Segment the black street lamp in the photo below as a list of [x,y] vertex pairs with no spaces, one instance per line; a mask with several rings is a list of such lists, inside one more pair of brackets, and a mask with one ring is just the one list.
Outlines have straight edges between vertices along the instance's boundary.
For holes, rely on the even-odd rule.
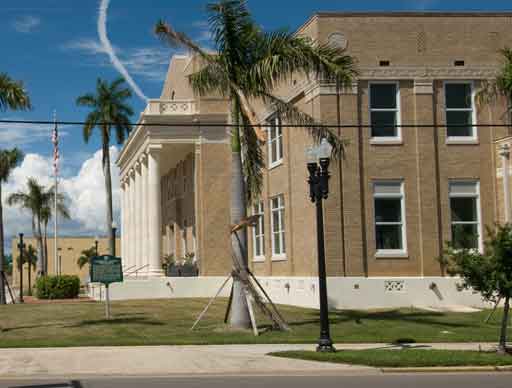
[[99,238],[97,235],[95,238],[95,250],[96,256],[99,256],[99,251],[98,247],[99,243]]
[[316,206],[317,237],[318,251],[318,266],[319,288],[320,310],[320,335],[317,348],[317,352],[336,352],[330,336],[328,309],[325,257],[324,234],[323,209],[322,204],[323,200],[328,198],[329,187],[328,183],[329,179],[329,174],[328,170],[332,147],[324,137],[318,147],[307,149],[307,167],[309,174],[310,199]]
[[20,279],[19,284],[20,288],[19,295],[19,303],[24,303],[23,294],[23,263],[24,259],[23,255],[24,253],[25,245],[23,242],[24,233],[19,233],[19,242],[18,246],[19,250],[19,273]]
[[113,221],[111,226],[112,228],[112,234],[114,238],[114,240],[112,256],[116,257],[116,241],[117,225],[115,221]]

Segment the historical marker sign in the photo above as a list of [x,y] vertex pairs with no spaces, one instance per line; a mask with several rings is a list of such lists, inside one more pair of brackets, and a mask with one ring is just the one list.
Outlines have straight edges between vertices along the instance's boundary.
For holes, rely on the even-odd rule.
[[102,283],[108,285],[112,283],[121,282],[123,281],[123,273],[122,269],[121,258],[108,255],[104,255],[91,258],[90,269],[90,281],[94,283],[95,282]]

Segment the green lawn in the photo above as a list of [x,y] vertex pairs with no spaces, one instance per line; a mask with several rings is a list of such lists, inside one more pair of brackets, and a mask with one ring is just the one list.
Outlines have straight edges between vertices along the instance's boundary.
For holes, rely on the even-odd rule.
[[512,365],[512,356],[508,355],[499,355],[494,352],[460,351],[424,349],[411,349],[393,350],[376,349],[372,350],[344,350],[333,353],[319,353],[312,351],[295,351],[271,353],[272,356],[316,361],[351,364],[364,365],[376,367],[432,367],[465,366],[501,366]]
[[[319,330],[319,311],[285,306],[279,307],[293,330],[289,332],[266,331],[258,337],[254,337],[251,332],[234,332],[227,329],[222,323],[227,301],[223,299],[215,303],[194,332],[190,331],[190,327],[208,300],[202,299],[164,299],[156,300],[112,302],[113,320],[104,320],[104,303],[33,304],[0,306],[0,347],[116,345],[200,344],[265,343],[316,343]],[[334,311],[330,313],[332,338],[336,342],[393,342],[397,341],[434,342],[498,341],[500,312],[489,324],[482,323],[488,312],[470,313],[440,313],[411,309],[394,309],[396,310],[366,312],[362,311]],[[262,330],[268,328],[268,323],[259,319]]]

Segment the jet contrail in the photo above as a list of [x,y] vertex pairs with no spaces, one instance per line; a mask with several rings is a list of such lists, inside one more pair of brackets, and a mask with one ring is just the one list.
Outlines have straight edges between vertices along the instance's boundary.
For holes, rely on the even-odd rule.
[[107,34],[107,11],[109,6],[110,0],[101,0],[99,10],[99,14],[97,26],[99,38],[100,42],[109,56],[111,63],[124,78],[135,93],[139,97],[147,103],[148,99],[130,75],[125,67],[116,55]]

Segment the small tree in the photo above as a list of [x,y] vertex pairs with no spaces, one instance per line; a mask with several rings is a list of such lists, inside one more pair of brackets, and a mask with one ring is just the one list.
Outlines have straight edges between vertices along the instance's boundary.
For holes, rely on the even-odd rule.
[[450,275],[457,275],[461,277],[465,288],[471,288],[481,293],[485,300],[497,303],[502,299],[504,303],[504,310],[502,320],[498,350],[499,353],[505,354],[507,350],[506,346],[507,340],[507,329],[509,317],[510,301],[512,294],[512,224],[498,225],[494,230],[487,228],[488,238],[485,244],[485,249],[483,254],[475,250],[459,246],[455,247],[452,243],[448,243],[447,247],[441,260]]
[[81,256],[77,259],[77,264],[81,270],[86,264],[90,264],[92,258],[98,255],[96,253],[96,248],[97,247],[93,246],[90,248],[86,249],[81,252]]

